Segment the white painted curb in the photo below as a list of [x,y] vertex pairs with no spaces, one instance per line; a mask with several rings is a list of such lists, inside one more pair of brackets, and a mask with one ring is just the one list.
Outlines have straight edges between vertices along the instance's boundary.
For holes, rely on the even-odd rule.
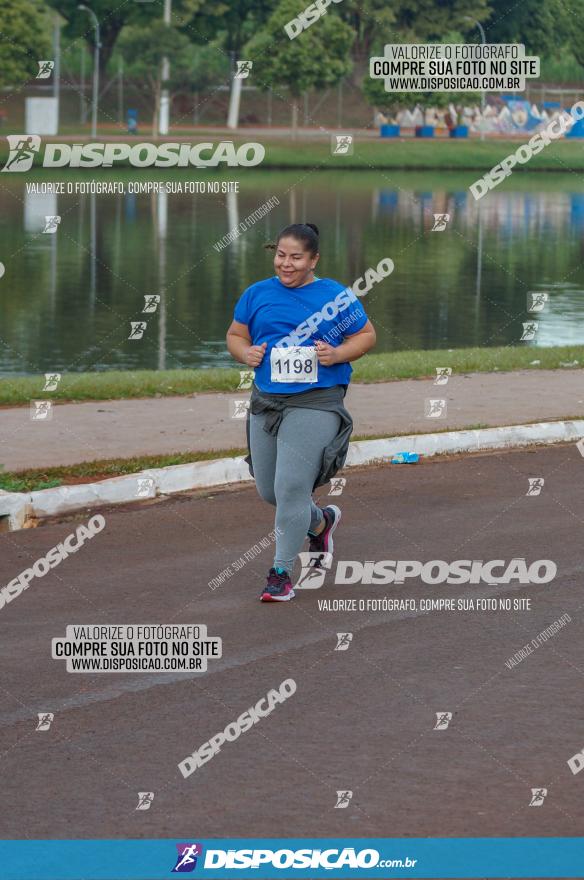
[[484,429],[452,431],[440,433],[402,436],[394,438],[351,442],[345,466],[369,464],[377,459],[395,455],[398,452],[406,451],[428,456],[444,453],[469,452],[480,450],[517,447],[533,444],[576,441],[584,436],[584,420],[572,420],[524,425],[496,427]]
[[[90,484],[68,486],[27,493],[14,493],[0,492],[0,525],[7,520],[9,531],[35,525],[37,520],[82,509],[129,502],[194,489],[253,480],[243,457],[212,460],[143,471],[133,475],[118,477]],[[584,437],[584,420],[571,420],[473,430],[465,430],[351,442],[345,467],[365,465],[389,459],[398,452],[412,452],[427,457],[443,453],[454,453],[570,441],[576,442]]]
[[8,531],[18,530],[26,527],[27,521],[32,513],[29,500],[30,496],[23,493],[11,493],[0,490],[0,523],[6,519],[8,523]]

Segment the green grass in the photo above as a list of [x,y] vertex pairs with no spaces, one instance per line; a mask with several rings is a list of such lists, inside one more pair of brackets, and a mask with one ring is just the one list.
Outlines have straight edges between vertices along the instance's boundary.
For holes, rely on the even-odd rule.
[[577,367],[584,367],[584,345],[540,347],[525,346],[517,347],[504,346],[487,348],[481,347],[448,350],[443,349],[433,350],[401,351],[368,356],[354,365],[353,381],[367,383],[407,378],[435,377],[437,366],[451,366],[453,374],[472,372],[510,371],[522,369],[563,369],[562,364],[578,361]]
[[[261,168],[313,168],[320,165],[324,169],[411,169],[488,170],[529,140],[529,134],[518,140],[493,139],[482,142],[476,139],[463,140],[439,139],[388,139],[356,140],[353,157],[331,156],[329,144],[300,141],[295,145],[291,142],[266,144],[266,154]],[[563,140],[551,144],[525,164],[515,166],[514,172],[553,170],[566,172],[584,169],[584,144],[577,140]]]
[[[210,392],[235,392],[239,382],[239,369],[214,369],[151,371],[110,371],[94,373],[71,373],[63,375],[57,392],[43,392],[44,375],[25,377],[5,377],[0,380],[0,405],[29,405],[30,399],[48,399],[67,401],[91,401],[133,398],[148,398]],[[476,348],[404,351],[370,355],[354,364],[353,382],[368,383],[433,376],[437,366],[451,366],[453,373],[470,372],[510,371],[520,369],[562,369],[562,363],[578,362],[578,366],[584,366],[584,346],[536,347],[531,346]]]
[[0,489],[12,492],[29,492],[68,484],[93,482],[95,480],[137,473],[152,468],[158,468],[226,457],[235,457],[247,454],[247,449],[229,449],[204,452],[189,452],[136,457],[127,459],[122,458],[98,460],[71,465],[32,469],[16,472],[0,472]]
[[71,373],[63,375],[56,392],[43,392],[44,375],[28,377],[5,377],[0,380],[0,405],[5,404],[13,405],[28,404],[31,399],[73,400],[80,401],[132,398],[147,398],[189,394],[208,391],[235,391],[239,382],[239,373],[237,369],[202,369],[198,370],[136,371],[108,371],[97,373]]
[[[259,141],[267,148],[265,157],[258,169],[308,168],[312,170],[319,168],[345,171],[351,169],[417,169],[488,170],[529,140],[529,133],[515,140],[492,138],[482,142],[476,138],[461,140],[445,138],[423,139],[389,139],[356,137],[353,156],[331,156],[329,139],[301,138],[295,140],[288,138],[270,139],[269,134],[251,135],[241,130],[229,138],[236,142]],[[584,171],[584,141],[577,139],[564,139],[551,143],[524,165],[516,164],[514,174],[537,171]],[[196,143],[212,136],[207,132],[194,135],[192,131],[185,135],[175,132],[171,138],[153,139],[145,135],[141,140],[156,142],[164,140]],[[89,171],[99,174],[101,169],[79,169],[75,172],[65,169],[45,169],[43,174],[57,170],[61,179],[71,173],[81,173],[85,179]],[[0,143],[0,160],[3,164],[8,155],[7,141]],[[151,174],[158,170],[167,175],[177,169],[139,169],[141,173]],[[233,170],[221,165],[218,169],[207,169],[206,172],[221,173]],[[116,167],[101,173],[113,174],[125,165],[116,162]],[[219,133],[212,138],[218,141],[226,138],[224,133]],[[125,142],[124,134],[119,134],[118,142]],[[39,166],[41,158],[37,153],[35,167]],[[44,142],[51,140],[59,141],[58,137],[53,139],[43,138]]]

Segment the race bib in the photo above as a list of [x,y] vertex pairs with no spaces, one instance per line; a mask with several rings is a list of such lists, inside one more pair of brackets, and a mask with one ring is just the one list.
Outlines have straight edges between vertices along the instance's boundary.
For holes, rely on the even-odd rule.
[[318,364],[315,346],[298,346],[294,347],[273,347],[270,354],[271,372],[271,381],[275,383],[316,383],[318,379]]

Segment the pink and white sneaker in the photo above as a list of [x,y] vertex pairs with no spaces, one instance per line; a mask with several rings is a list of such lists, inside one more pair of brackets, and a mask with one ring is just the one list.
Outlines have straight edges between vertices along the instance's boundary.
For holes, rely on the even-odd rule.
[[265,602],[270,601],[288,601],[296,597],[290,579],[288,571],[278,571],[276,568],[272,567],[269,572],[266,585],[263,590],[260,596],[260,600]]
[[[331,553],[331,558],[334,551],[333,534],[341,519],[341,510],[335,505],[330,505],[322,509],[326,524],[322,532],[318,535],[314,536],[309,533],[310,542],[309,547],[309,552],[317,554]],[[317,559],[313,567],[321,567],[321,562]]]

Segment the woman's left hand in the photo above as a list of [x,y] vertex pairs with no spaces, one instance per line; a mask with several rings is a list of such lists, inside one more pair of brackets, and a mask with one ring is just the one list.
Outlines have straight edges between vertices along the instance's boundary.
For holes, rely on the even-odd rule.
[[338,363],[338,358],[337,349],[329,344],[321,340],[317,340],[315,344],[318,362],[324,366],[330,366]]

